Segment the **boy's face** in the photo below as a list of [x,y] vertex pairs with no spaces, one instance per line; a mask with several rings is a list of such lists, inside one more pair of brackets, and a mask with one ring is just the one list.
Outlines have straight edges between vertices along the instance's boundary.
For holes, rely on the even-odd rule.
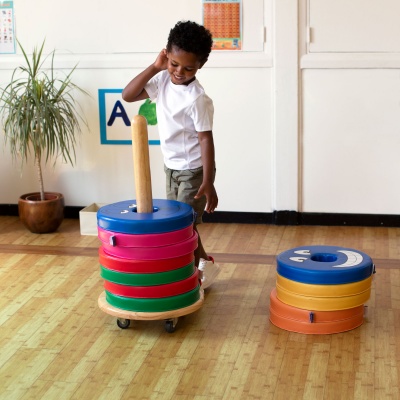
[[201,63],[195,54],[187,52],[176,47],[177,46],[172,46],[172,51],[167,53],[168,61],[168,66],[167,68],[171,78],[172,83],[179,85],[187,85],[194,80],[195,76],[197,72],[205,63]]

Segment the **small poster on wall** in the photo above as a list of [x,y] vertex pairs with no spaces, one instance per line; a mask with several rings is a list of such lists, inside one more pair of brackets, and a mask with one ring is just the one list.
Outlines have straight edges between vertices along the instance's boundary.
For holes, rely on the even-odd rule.
[[159,145],[160,143],[158,132],[157,118],[156,113],[156,104],[147,99],[143,102],[126,103],[122,101],[121,93],[124,89],[98,89],[100,128],[100,140],[102,145],[131,145],[131,121],[134,115],[142,115],[147,119],[148,127],[149,145]]
[[242,0],[203,0],[203,25],[210,30],[213,36],[213,50],[241,50],[242,46]]
[[14,8],[13,1],[11,0],[9,1],[0,1],[0,54],[12,54],[16,52],[15,39],[15,27]]

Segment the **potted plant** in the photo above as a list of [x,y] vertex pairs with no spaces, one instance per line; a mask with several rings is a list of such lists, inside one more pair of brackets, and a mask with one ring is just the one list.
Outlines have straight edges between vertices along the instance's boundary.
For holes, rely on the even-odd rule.
[[[54,167],[59,157],[73,165],[75,158],[76,137],[81,131],[80,122],[86,123],[80,112],[80,107],[73,94],[77,91],[86,95],[89,94],[71,81],[71,76],[76,67],[60,77],[55,70],[54,63],[55,49],[47,56],[43,55],[44,40],[40,48],[35,47],[30,59],[18,41],[26,64],[14,69],[10,83],[4,88],[0,90],[0,113],[2,126],[5,136],[5,142],[9,144],[14,161],[20,158],[21,166],[28,161],[29,155],[33,156],[37,172],[39,187],[39,192],[25,194],[20,197],[18,203],[19,216],[23,223],[33,233],[46,233],[56,231],[64,218],[64,199],[63,194],[45,191],[42,170],[42,162],[45,166],[52,158]],[[50,57],[50,64],[46,69],[44,63]]]

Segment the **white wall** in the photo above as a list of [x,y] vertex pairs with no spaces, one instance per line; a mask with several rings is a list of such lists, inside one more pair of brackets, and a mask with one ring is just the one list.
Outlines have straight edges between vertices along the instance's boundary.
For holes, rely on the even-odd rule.
[[398,214],[400,206],[400,187],[395,183],[400,174],[399,152],[400,146],[400,78],[399,70],[391,69],[308,69],[303,72],[303,120],[304,124],[303,143],[304,148],[303,187],[304,193],[303,210],[315,212],[337,212],[385,214]]
[[[194,0],[175,1],[174,7],[162,0],[148,2],[124,0],[114,6],[108,2],[84,3],[76,1],[54,3],[47,0],[40,0],[34,4],[21,0],[15,3],[18,38],[29,50],[46,37],[46,49],[57,48],[56,67],[61,69],[70,67],[79,62],[74,78],[75,82],[89,92],[93,99],[83,99],[90,132],[84,131],[77,152],[77,162],[74,168],[65,164],[58,164],[55,170],[48,168],[45,173],[45,189],[63,192],[68,206],[84,206],[93,202],[115,202],[135,197],[131,145],[100,145],[98,89],[123,88],[132,78],[153,61],[166,42],[169,30],[179,19],[192,19],[201,22],[201,2]],[[270,24],[271,18],[263,4],[271,8],[270,1],[256,0],[243,5],[243,25],[244,31],[243,52],[214,52],[205,67],[198,73],[198,78],[214,101],[215,111],[214,131],[216,150],[217,173],[216,186],[220,200],[219,211],[248,211],[267,212],[271,211],[271,87],[271,44],[264,44],[264,24]],[[0,204],[16,204],[19,194],[37,190],[33,165],[25,167],[21,178],[5,148],[0,159]],[[165,198],[165,182],[160,146],[150,146],[153,198]],[[1,83],[6,83],[12,69],[23,60],[19,54],[0,57]],[[46,17],[50,13],[57,17],[52,19]]]
[[[214,136],[216,149],[217,175],[216,185],[220,199],[219,210],[230,211],[252,211],[267,212],[271,210],[269,188],[271,187],[270,144],[270,77],[264,69],[256,68],[235,69],[229,68],[204,69],[199,73],[199,78],[214,100],[215,112]],[[97,102],[97,89],[100,81],[102,87],[123,87],[139,70],[132,69],[108,70],[89,70],[81,69],[76,71],[75,82],[90,92],[93,98],[84,100],[85,113],[88,119],[90,132],[84,131],[77,149],[77,162],[74,168],[69,165],[59,163],[55,169],[47,168],[45,174],[46,190],[59,191],[64,193],[67,205],[82,206],[95,202],[114,202],[134,198],[133,164],[131,146],[121,145],[100,145],[99,120]],[[32,165],[26,166],[21,177],[19,171],[11,164],[11,160],[6,148],[1,150],[0,166],[1,174],[0,204],[15,204],[20,194],[37,190],[35,172]],[[162,158],[159,146],[149,146],[152,176],[153,198],[165,198],[165,182]],[[267,95],[258,96],[246,95],[249,84]],[[256,196],[247,196],[255,190],[255,179],[259,182]]]
[[[400,173],[398,164],[400,99],[400,57],[392,36],[400,24],[395,24],[400,13],[400,6],[393,0],[385,0],[386,8],[376,0],[366,3],[361,0],[243,0],[245,21],[244,49],[240,52],[214,52],[198,77],[214,101],[216,113],[214,130],[217,162],[217,188],[220,200],[218,211],[260,212],[291,210],[310,212],[398,214],[400,210],[400,191],[395,183]],[[180,18],[192,18],[201,22],[200,1],[194,0],[177,0],[177,7],[165,7],[164,13],[151,13],[154,3],[135,0],[119,2],[115,15],[123,14],[120,19],[112,19],[118,41],[112,41],[106,34],[98,35],[106,27],[98,22],[107,15],[104,2],[97,2],[94,10],[85,3],[82,12],[90,12],[92,16],[77,23],[79,36],[64,34],[70,23],[62,18],[66,11],[47,0],[32,3],[25,0],[15,0],[20,37],[30,46],[41,41],[46,32],[49,51],[54,47],[61,49],[57,66],[62,69],[80,62],[74,80],[91,93],[93,99],[83,102],[90,129],[82,135],[75,168],[64,164],[46,170],[46,189],[64,192],[67,205],[84,206],[93,202],[112,202],[134,198],[133,166],[130,146],[100,145],[97,94],[98,88],[123,88],[131,78],[154,59],[158,47],[163,46],[170,27]],[[16,204],[19,194],[37,190],[32,164],[24,168],[22,176],[12,163],[7,149],[0,149],[0,204]],[[154,198],[164,198],[164,177],[159,146],[150,146]],[[0,56],[0,84],[6,82],[13,68],[21,61],[20,55]],[[43,11],[57,15],[57,20],[45,18],[36,30],[32,25],[32,13]],[[145,23],[147,15],[164,15],[167,22]],[[372,30],[370,21],[379,10],[380,16]],[[126,15],[139,19],[136,24],[130,24]],[[257,14],[257,28],[248,21]],[[57,35],[49,35],[58,26]],[[181,16],[175,13],[176,8],[181,9]],[[341,18],[346,9],[346,19]]]
[[301,210],[305,212],[353,213],[368,214],[400,214],[400,190],[396,182],[400,175],[399,153],[400,143],[400,50],[398,38],[400,23],[400,3],[394,0],[372,0],[368,2],[361,0],[304,0],[301,7],[309,11],[299,13],[302,28],[300,32],[301,102],[301,169],[300,181],[301,193]]

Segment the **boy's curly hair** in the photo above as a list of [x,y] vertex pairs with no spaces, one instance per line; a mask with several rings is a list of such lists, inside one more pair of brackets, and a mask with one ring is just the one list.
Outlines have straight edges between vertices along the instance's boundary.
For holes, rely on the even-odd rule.
[[168,38],[166,50],[170,52],[173,46],[185,51],[196,55],[200,62],[206,62],[211,51],[213,41],[211,32],[203,26],[191,21],[179,21],[170,31]]

